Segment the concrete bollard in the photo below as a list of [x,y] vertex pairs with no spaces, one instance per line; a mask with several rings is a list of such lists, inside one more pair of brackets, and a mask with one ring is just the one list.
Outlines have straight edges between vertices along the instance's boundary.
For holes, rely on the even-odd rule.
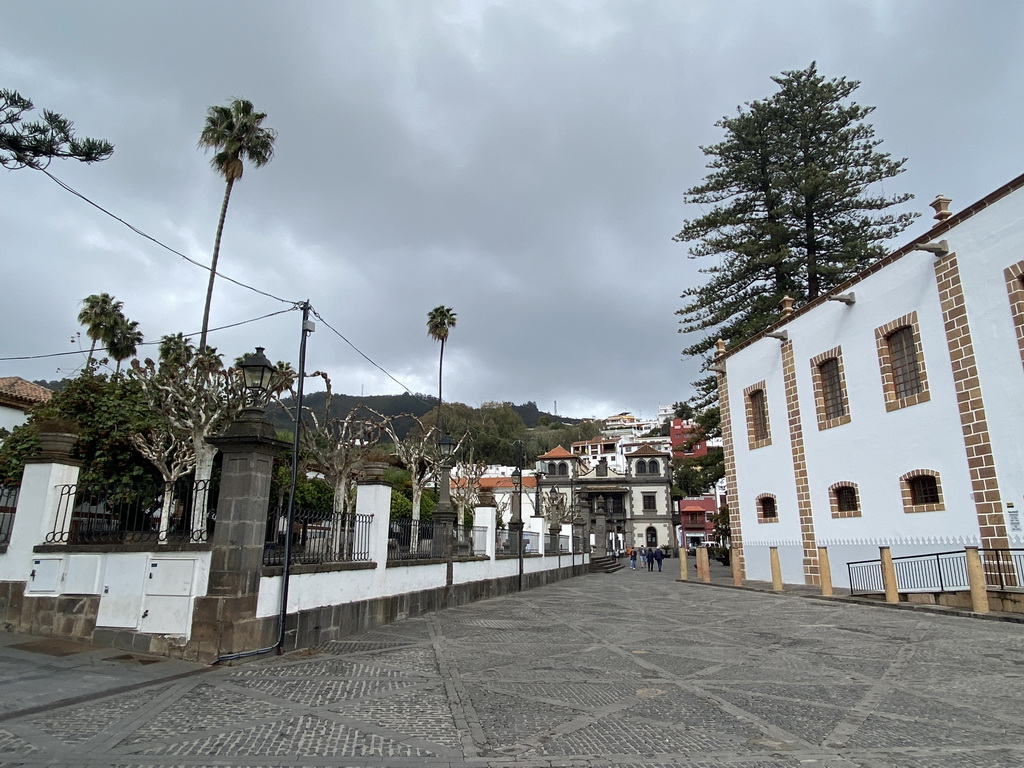
[[710,583],[711,579],[710,574],[710,568],[708,554],[708,549],[705,547],[698,547],[696,551],[697,565],[697,572],[699,579],[705,583]]
[[783,591],[783,584],[781,570],[781,566],[777,547],[770,547],[770,560],[772,579],[772,587],[774,591]]
[[899,595],[895,570],[891,554],[890,548],[886,546],[879,546],[881,566],[881,572],[885,595],[885,599],[887,603],[899,603]]
[[975,613],[984,614],[989,612],[987,583],[978,547],[974,546],[965,546],[967,570],[972,604],[972,609]]
[[818,553],[821,587],[821,592],[822,596],[833,596],[833,585],[827,547],[823,546],[818,546]]
[[732,548],[730,554],[730,566],[733,584],[735,587],[742,587],[744,580],[744,571],[741,558],[742,556],[742,550],[737,548]]

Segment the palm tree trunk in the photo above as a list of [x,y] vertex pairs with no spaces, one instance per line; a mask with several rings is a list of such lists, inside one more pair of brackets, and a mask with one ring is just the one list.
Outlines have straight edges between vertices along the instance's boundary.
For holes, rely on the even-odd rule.
[[218,224],[212,258],[201,331],[201,335],[198,349],[201,352],[206,349],[210,313],[214,283],[218,264],[221,239],[230,197],[234,181],[232,177],[227,182]]
[[442,385],[443,359],[445,339],[441,337],[440,344],[439,373],[439,378],[438,389],[439,393],[438,400],[438,416],[437,421],[440,434],[443,436],[445,433],[442,417]]

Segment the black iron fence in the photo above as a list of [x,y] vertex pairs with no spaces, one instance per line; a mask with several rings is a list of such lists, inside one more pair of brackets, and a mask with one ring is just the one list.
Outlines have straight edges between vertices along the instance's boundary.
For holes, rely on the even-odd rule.
[[9,543],[11,530],[13,524],[20,488],[17,486],[0,486],[0,545]]
[[[892,558],[899,592],[947,592],[964,591],[970,589],[965,550]],[[1024,582],[1024,549],[982,549],[980,552],[987,585],[1000,588],[1016,587]],[[880,559],[847,563],[852,595],[884,592]]]
[[525,554],[540,553],[540,534],[532,531],[523,531],[523,550]]
[[445,557],[444,544],[446,535],[451,535],[450,529],[447,523],[418,520],[407,518],[400,518],[389,521],[388,560],[439,559]]
[[169,541],[202,542],[207,540],[214,527],[216,516],[217,489],[213,481],[180,480],[174,483],[152,484],[130,488],[91,488],[74,485],[61,486],[54,526],[44,539],[48,542],[74,544],[115,544],[135,542],[160,542]]
[[[348,513],[337,515],[330,511],[296,508],[293,513],[291,529],[291,563],[296,564],[314,564],[353,561],[368,561],[370,557],[369,547],[370,531],[373,515]],[[275,505],[268,511],[266,536],[263,557],[263,565],[280,565],[284,563],[285,551],[289,529],[286,506]]]

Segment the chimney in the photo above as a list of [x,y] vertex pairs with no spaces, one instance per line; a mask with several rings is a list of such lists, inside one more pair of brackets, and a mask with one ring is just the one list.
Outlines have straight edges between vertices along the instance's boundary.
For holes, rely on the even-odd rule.
[[781,315],[783,319],[787,318],[794,313],[793,307],[794,299],[788,296],[784,296],[780,303],[782,308]]
[[952,214],[949,210],[951,199],[940,194],[929,204],[935,211],[934,219],[941,222],[949,218]]

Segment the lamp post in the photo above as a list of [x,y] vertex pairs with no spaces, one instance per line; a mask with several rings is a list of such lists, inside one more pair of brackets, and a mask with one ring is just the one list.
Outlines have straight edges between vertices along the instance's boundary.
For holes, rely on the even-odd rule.
[[515,495],[512,501],[513,514],[509,526],[518,560],[518,591],[522,591],[523,565],[523,531],[524,525],[522,517],[522,470],[517,467],[512,473],[512,482]]
[[[443,554],[446,564],[446,591],[450,591],[453,580],[453,538],[455,534],[455,525],[456,515],[451,503],[450,490],[451,457],[454,452],[455,444],[450,435],[446,434],[439,440],[438,446],[441,462],[440,467],[441,471],[439,495],[439,499],[434,512],[435,530],[436,541],[436,524],[440,523],[443,539]],[[446,525],[451,529],[446,531]]]
[[556,484],[550,490],[548,494],[548,508],[549,512],[548,523],[548,527],[549,539],[553,552],[560,557],[560,543],[559,539],[561,527],[562,496]]

